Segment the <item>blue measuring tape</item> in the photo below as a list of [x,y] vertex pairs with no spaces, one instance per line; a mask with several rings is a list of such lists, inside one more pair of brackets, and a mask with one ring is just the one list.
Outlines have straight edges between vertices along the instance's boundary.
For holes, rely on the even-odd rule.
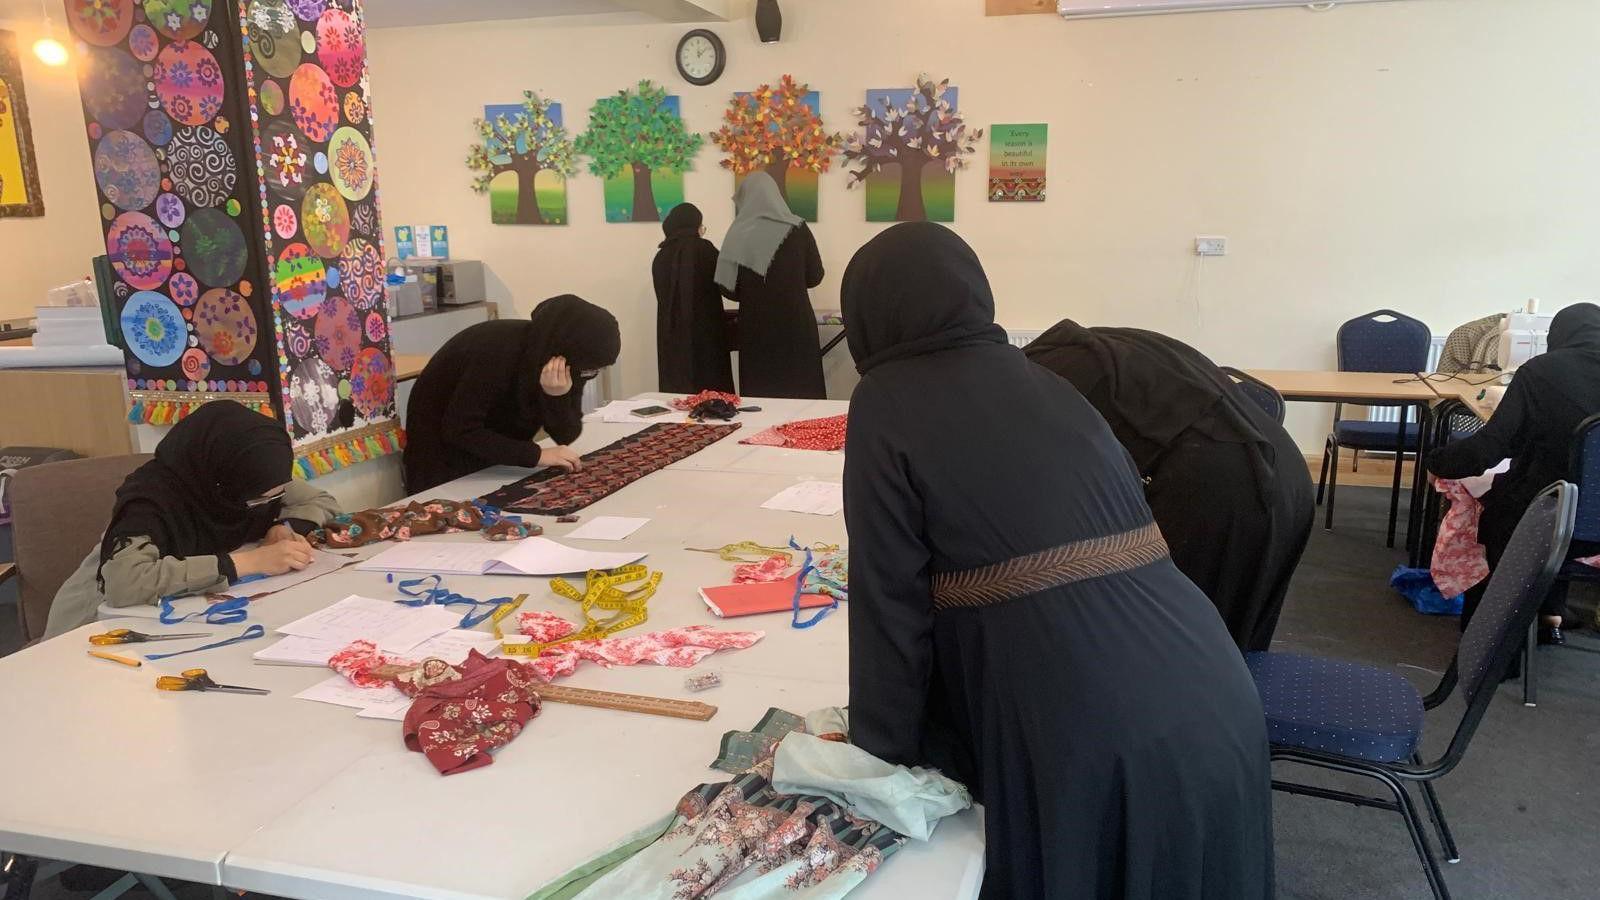
[[832,602],[827,606],[818,608],[809,619],[802,621],[800,603],[804,588],[806,575],[814,569],[812,550],[808,547],[802,548],[796,542],[792,535],[788,546],[797,551],[804,550],[805,556],[796,582],[796,586],[792,601],[792,627],[798,629],[811,628],[839,606],[838,598],[829,596]]
[[201,616],[207,624],[220,625],[236,624],[247,619],[249,598],[242,597],[225,599],[210,605],[206,609],[183,615],[176,614],[173,603],[175,596],[161,597],[160,604],[159,621],[166,625],[178,624]]
[[147,654],[144,658],[150,661],[154,661],[206,650],[218,648],[262,637],[265,633],[263,626],[259,624],[250,626],[236,637],[185,650],[156,654]]
[[[453,592],[443,587],[441,575],[433,574],[419,578],[396,582],[396,589],[408,598],[395,601],[403,605],[417,607],[433,604],[444,606],[468,605],[473,608],[463,615],[459,628],[471,628],[484,621],[503,605],[513,602],[511,596],[482,601]],[[392,572],[387,579],[393,583],[394,579]]]

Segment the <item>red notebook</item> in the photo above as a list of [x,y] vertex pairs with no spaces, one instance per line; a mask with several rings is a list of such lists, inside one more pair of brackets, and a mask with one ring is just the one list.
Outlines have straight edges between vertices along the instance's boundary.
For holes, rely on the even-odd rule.
[[[781,581],[730,585],[702,588],[699,594],[713,614],[724,618],[766,613],[791,611],[798,579],[797,575]],[[828,606],[834,601],[828,595],[808,594],[800,597],[800,608],[812,608]]]

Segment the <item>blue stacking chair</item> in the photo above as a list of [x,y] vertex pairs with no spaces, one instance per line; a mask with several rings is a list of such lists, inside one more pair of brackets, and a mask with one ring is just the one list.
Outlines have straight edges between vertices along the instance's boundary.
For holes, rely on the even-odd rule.
[[[1461,641],[1452,664],[1431,694],[1423,698],[1407,679],[1392,671],[1351,661],[1285,653],[1256,652],[1245,655],[1264,707],[1272,759],[1374,779],[1384,785],[1393,799],[1273,779],[1274,790],[1398,812],[1403,818],[1435,898],[1448,900],[1448,890],[1407,784],[1420,783],[1423,801],[1450,863],[1461,859],[1431,782],[1449,773],[1459,762],[1565,558],[1573,532],[1578,489],[1561,481],[1540,493],[1523,516]],[[1466,708],[1442,757],[1425,764],[1419,751],[1425,711],[1441,706],[1459,688]]]
[[1286,418],[1286,404],[1281,394],[1270,385],[1238,369],[1224,366],[1220,369],[1232,379],[1243,394],[1253,403],[1261,408],[1268,416],[1281,425]]
[[[1425,323],[1393,310],[1383,309],[1346,321],[1335,337],[1339,371],[1417,373],[1426,369],[1432,338],[1431,330]],[[1335,404],[1333,431],[1326,440],[1317,497],[1318,505],[1322,504],[1326,488],[1325,529],[1332,530],[1340,448],[1350,448],[1358,455],[1362,450],[1395,453],[1395,468],[1388,527],[1387,546],[1394,547],[1401,479],[1400,471],[1405,453],[1416,453],[1421,423],[1409,421],[1410,406],[1400,405],[1400,423],[1342,419],[1342,404]],[[1401,423],[1404,423],[1404,436],[1401,440]]]

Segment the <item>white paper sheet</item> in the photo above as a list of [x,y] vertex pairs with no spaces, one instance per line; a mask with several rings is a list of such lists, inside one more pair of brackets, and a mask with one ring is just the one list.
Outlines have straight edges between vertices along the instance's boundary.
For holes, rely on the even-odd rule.
[[257,664],[317,667],[326,667],[328,660],[346,645],[341,642],[296,636],[288,636],[252,654],[252,658]]
[[603,540],[612,541],[623,540],[629,537],[651,520],[647,518],[609,516],[598,516],[588,520],[565,536],[570,539]]
[[609,569],[641,560],[645,554],[629,553],[603,553],[572,548],[542,537],[531,537],[518,542],[502,543],[484,541],[466,542],[411,541],[398,544],[357,566],[358,570],[450,574],[495,574],[545,576],[580,573],[593,569]]
[[432,657],[454,664],[459,663],[466,659],[470,650],[475,649],[486,656],[493,655],[500,642],[490,633],[457,628],[444,632],[418,644],[405,653],[408,658],[417,661]]
[[381,651],[399,654],[407,653],[422,642],[457,626],[461,615],[438,606],[408,607],[397,603],[352,595],[332,605],[279,628],[280,633],[336,642],[342,647],[355,640],[371,640]]
[[334,675],[296,694],[295,698],[352,708],[361,709],[403,700],[409,704],[409,699],[396,687],[389,685],[377,688],[367,688],[356,685],[342,675]]
[[613,401],[584,416],[584,421],[614,424],[633,424],[642,425],[663,422],[683,423],[687,421],[687,413],[675,410],[654,416],[639,416],[634,414],[635,410],[656,406],[671,407],[667,401],[643,399]]
[[593,569],[610,569],[636,562],[644,558],[645,554],[628,552],[596,552],[570,547],[546,538],[532,537],[511,544],[490,567],[489,574],[520,574],[544,576],[583,573]]
[[826,516],[836,515],[843,510],[842,483],[807,481],[795,485],[781,492],[762,504],[762,508]]
[[376,719],[395,721],[403,721],[414,699],[401,694],[399,698],[386,700],[361,709],[357,714],[357,718]]
[[304,569],[283,574],[235,584],[224,592],[226,596],[241,597],[255,597],[284,590],[330,573],[356,561],[352,558],[320,549],[313,549],[313,562]]

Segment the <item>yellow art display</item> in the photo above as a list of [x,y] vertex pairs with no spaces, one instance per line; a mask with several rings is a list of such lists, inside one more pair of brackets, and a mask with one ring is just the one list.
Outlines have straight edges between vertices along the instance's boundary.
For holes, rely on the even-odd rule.
[[35,217],[43,215],[43,207],[30,131],[16,35],[9,31],[0,31],[0,217]]

